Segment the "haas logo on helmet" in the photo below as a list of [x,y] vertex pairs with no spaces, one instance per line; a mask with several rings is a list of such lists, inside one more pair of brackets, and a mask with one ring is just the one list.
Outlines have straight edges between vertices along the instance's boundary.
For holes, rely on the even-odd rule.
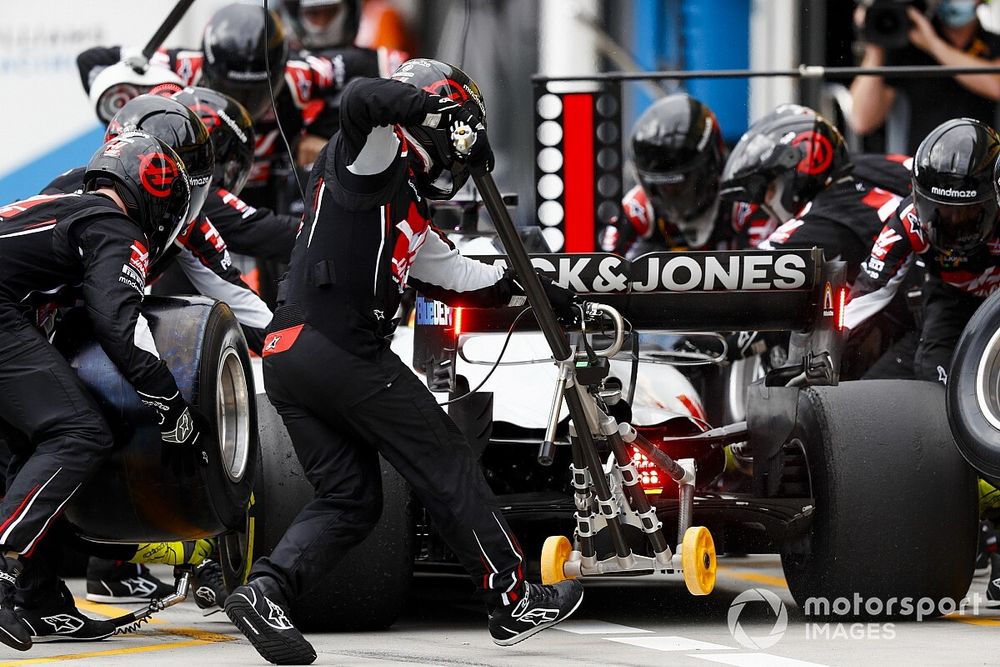
[[197,114],[210,133],[221,124],[221,120],[217,112],[211,107],[207,105],[199,103],[190,108]]
[[816,175],[821,174],[829,168],[833,160],[833,148],[828,138],[817,132],[809,130],[798,134],[790,143],[794,146],[800,146],[806,153],[796,166],[796,170],[807,175]]
[[174,180],[180,176],[177,164],[169,155],[158,153],[141,154],[139,167],[140,179],[145,190],[155,197],[162,198],[169,196],[172,190]]

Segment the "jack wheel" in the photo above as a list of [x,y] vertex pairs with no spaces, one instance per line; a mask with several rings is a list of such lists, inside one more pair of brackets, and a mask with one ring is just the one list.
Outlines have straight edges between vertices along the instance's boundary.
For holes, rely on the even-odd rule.
[[707,595],[713,591],[716,580],[716,572],[717,566],[714,542],[710,532],[707,528],[700,526],[694,526],[687,529],[684,535],[681,549],[683,574],[686,585],[691,594],[697,596]]
[[566,536],[549,536],[543,544],[540,562],[542,583],[546,585],[554,584],[573,577],[567,577],[564,571],[564,566],[572,551],[572,545]]

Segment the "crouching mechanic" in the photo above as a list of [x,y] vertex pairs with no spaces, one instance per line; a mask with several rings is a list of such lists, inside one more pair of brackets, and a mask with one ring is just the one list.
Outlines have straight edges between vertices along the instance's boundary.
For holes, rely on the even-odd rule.
[[902,201],[894,215],[888,220],[862,266],[845,311],[845,326],[852,331],[887,305],[921,255],[928,275],[923,285],[923,320],[913,362],[915,378],[947,383],[953,351],[962,332],[975,310],[1000,284],[1000,218],[994,186],[995,169],[1000,148],[1000,136],[993,129],[974,119],[953,119],[935,128],[918,147],[913,164],[913,194]]
[[[130,131],[101,146],[87,167],[83,194],[38,196],[0,208],[0,387],[0,418],[15,457],[9,469],[7,492],[0,505],[0,641],[18,650],[28,650],[34,637],[58,632],[50,617],[65,612],[81,619],[65,586],[44,612],[14,611],[17,580],[76,490],[111,453],[113,435],[96,403],[67,362],[39,330],[37,310],[64,296],[82,298],[100,345],[147,405],[157,412],[164,446],[179,454],[205,444],[197,418],[184,401],[167,366],[158,356],[147,324],[140,311],[147,265],[167,248],[187,221],[192,189],[183,162],[169,146],[146,133]],[[109,635],[113,626],[100,629]]]
[[[154,95],[141,95],[127,102],[110,121],[106,137],[110,139],[129,128],[150,133],[168,144],[182,159],[192,182],[191,224],[178,234],[177,240],[149,265],[147,282],[159,289],[161,277],[167,272],[182,273],[194,288],[181,293],[200,293],[227,303],[237,317],[251,350],[259,353],[263,344],[264,329],[271,319],[271,311],[248,286],[231,260],[225,238],[214,225],[219,208],[232,227],[239,224],[240,214],[223,201],[220,189],[227,186],[238,191],[247,178],[251,165],[253,134],[246,111],[235,100],[206,89],[186,89],[170,98]],[[108,603],[139,602],[168,595],[175,587],[152,576],[145,564],[94,557],[90,560],[87,572],[87,600]],[[225,594],[219,562],[209,559],[196,570],[195,600],[202,609],[217,608]],[[60,175],[43,190],[44,194],[81,191],[84,183],[85,168],[78,168]],[[200,118],[208,119],[212,128],[207,128]],[[178,293],[154,289],[161,294]]]
[[[310,202],[264,349],[265,385],[290,434],[299,459],[316,493],[315,499],[302,510],[269,557],[257,561],[245,586],[236,589],[225,602],[226,613],[266,659],[279,664],[313,662],[316,653],[288,618],[289,601],[305,593],[376,526],[381,511],[380,454],[403,475],[432,517],[435,525],[483,594],[495,643],[511,645],[570,616],[582,600],[583,588],[576,580],[543,587],[523,580],[524,557],[496,503],[466,439],[419,379],[388,347],[395,312],[407,284],[444,302],[485,307],[506,305],[524,293],[502,269],[462,257],[430,222],[427,199],[451,199],[469,177],[465,162],[457,162],[450,134],[460,128],[476,132],[468,163],[492,169],[492,156],[485,129],[485,109],[477,85],[457,68],[434,60],[409,60],[389,79],[357,79],[346,87],[341,104],[340,129],[315,162],[307,192]],[[573,294],[543,280],[557,313],[572,318]]]
[[[833,124],[810,108],[786,103],[753,123],[729,155],[722,179],[722,196],[761,206],[779,226],[758,248],[768,250],[820,247],[828,259],[841,259],[847,263],[847,279],[852,283],[886,221],[910,190],[910,158],[900,155],[850,154],[842,136]],[[890,306],[866,323],[865,332],[858,331],[843,355],[841,379],[851,379],[870,373],[880,377],[895,371],[894,365],[883,368],[876,360],[896,341],[908,339],[915,326],[906,296],[909,290],[902,290]]]

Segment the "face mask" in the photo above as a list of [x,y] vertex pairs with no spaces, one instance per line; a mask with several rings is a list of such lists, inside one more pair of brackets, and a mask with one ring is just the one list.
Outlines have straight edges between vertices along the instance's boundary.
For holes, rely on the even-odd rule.
[[955,28],[962,27],[972,22],[976,18],[977,0],[943,0],[936,10],[936,15],[945,26]]

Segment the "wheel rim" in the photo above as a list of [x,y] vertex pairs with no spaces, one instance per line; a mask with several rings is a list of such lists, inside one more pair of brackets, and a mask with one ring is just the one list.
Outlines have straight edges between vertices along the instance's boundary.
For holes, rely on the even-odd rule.
[[219,367],[218,378],[217,409],[218,441],[223,469],[230,480],[236,484],[243,479],[248,463],[251,437],[250,428],[250,404],[245,372],[240,356],[234,348],[228,346],[223,352]]
[[1000,430],[1000,328],[992,336],[983,353],[977,371],[976,394],[979,408],[985,418],[995,429]]

